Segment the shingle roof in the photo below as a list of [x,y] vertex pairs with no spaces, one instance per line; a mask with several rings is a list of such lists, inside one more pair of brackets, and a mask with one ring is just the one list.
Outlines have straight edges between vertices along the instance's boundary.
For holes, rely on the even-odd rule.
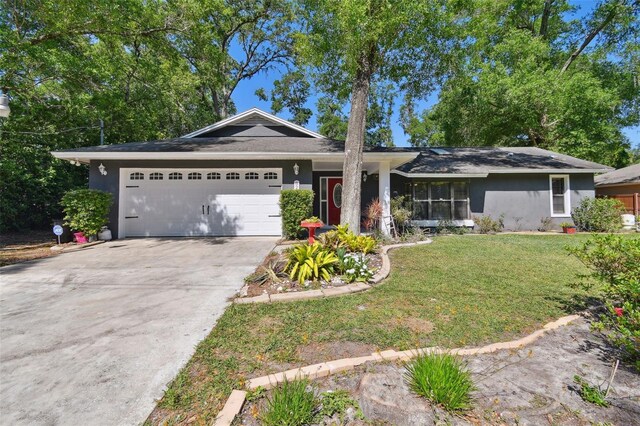
[[631,183],[640,183],[640,164],[636,164],[627,167],[609,172],[595,177],[594,181],[597,187],[598,186]]
[[273,137],[232,137],[198,138],[177,138],[162,140],[96,146],[58,151],[59,152],[120,152],[124,153],[133,152],[263,152],[267,153],[272,152],[312,153],[317,152],[344,152],[344,142],[328,139],[283,136]]
[[[612,169],[607,166],[538,148],[530,147],[502,147],[498,148],[488,147],[456,148],[445,147],[441,148],[423,148],[417,158],[397,168],[398,171],[408,174],[430,174],[439,173],[472,174],[502,173],[510,171],[537,170],[597,170],[606,171]],[[448,153],[436,153],[440,149]]]

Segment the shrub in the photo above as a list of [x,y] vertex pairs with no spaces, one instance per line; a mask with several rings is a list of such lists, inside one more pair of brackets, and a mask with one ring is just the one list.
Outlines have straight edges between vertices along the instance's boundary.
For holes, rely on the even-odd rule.
[[477,227],[478,232],[482,234],[495,233],[501,232],[504,227],[504,215],[502,215],[495,221],[491,216],[487,215],[486,216],[474,217],[475,226]]
[[65,223],[74,230],[82,232],[88,236],[96,235],[108,222],[108,216],[112,200],[112,194],[107,192],[90,189],[80,189],[67,192],[63,197],[60,204],[62,205],[65,216]]
[[426,354],[420,356],[406,366],[406,379],[411,390],[415,393],[443,406],[447,410],[452,412],[471,409],[471,393],[475,388],[471,378],[471,374],[464,368],[461,361],[451,354]]
[[303,237],[305,229],[300,226],[301,222],[312,215],[314,194],[312,190],[282,190],[280,197],[280,206],[282,218],[284,236],[289,239],[298,239]]
[[578,230],[592,232],[613,232],[619,230],[622,225],[620,216],[625,213],[624,205],[618,200],[606,198],[587,198],[582,199],[580,205],[573,210],[572,217],[574,222]]
[[623,348],[640,369],[640,238],[625,238],[619,235],[595,235],[582,245],[568,250],[584,263],[592,272],[588,275],[581,275],[583,287],[592,288],[595,284],[602,292],[604,301],[607,311],[594,326],[601,329],[607,328],[611,331],[607,334],[613,343]]
[[403,196],[396,196],[391,199],[390,206],[391,216],[393,217],[395,224],[404,230],[404,229],[411,219],[412,217],[412,211],[410,202],[405,201],[407,197]]
[[553,222],[552,218],[548,217],[544,217],[540,219],[540,224],[538,227],[538,231],[543,232],[547,232],[551,230],[553,226]]
[[367,254],[376,250],[378,244],[374,237],[363,235],[356,235],[351,231],[349,230],[347,225],[338,225],[336,229],[326,232],[319,237],[319,242],[325,249],[329,249],[334,251],[341,247],[345,248],[351,252],[357,252]]
[[309,383],[307,379],[291,381],[285,380],[280,386],[273,390],[271,397],[267,397],[267,406],[266,411],[262,414],[261,419],[263,425],[272,426],[299,426],[311,424],[314,420],[317,401],[313,392],[307,390]]
[[333,251],[325,249],[317,242],[312,245],[306,244],[300,244],[294,247],[289,254],[289,260],[286,267],[291,279],[296,279],[301,283],[307,280],[320,278],[329,281],[333,272],[335,264],[338,262],[338,258]]
[[368,260],[363,253],[347,253],[343,247],[337,250],[337,256],[339,259],[339,268],[343,276],[344,281],[350,283],[355,281],[362,282],[366,282],[373,276],[373,272],[369,269]]
[[367,231],[371,231],[377,228],[379,223],[382,216],[382,205],[378,198],[374,198],[367,207],[365,211],[365,218],[363,221],[363,226]]
[[574,382],[580,386],[579,393],[581,397],[584,401],[592,403],[601,407],[607,407],[610,405],[606,400],[606,396],[604,391],[598,387],[592,385],[578,375],[574,375]]
[[266,258],[266,260],[259,266],[258,266],[255,272],[245,278],[245,283],[254,283],[261,286],[269,282],[274,283],[280,282],[282,278],[285,278],[289,275],[285,273],[287,262],[282,260],[277,253],[273,253]]

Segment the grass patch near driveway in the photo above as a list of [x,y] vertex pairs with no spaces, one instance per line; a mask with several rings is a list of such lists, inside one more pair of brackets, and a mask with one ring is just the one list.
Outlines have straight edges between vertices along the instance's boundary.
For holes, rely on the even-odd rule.
[[[577,310],[576,300],[586,295],[583,291],[569,287],[578,272],[586,272],[581,263],[566,253],[563,247],[584,242],[589,235],[474,235],[437,237],[433,244],[400,249],[391,252],[392,271],[388,279],[368,292],[341,297],[286,303],[246,305],[233,305],[228,308],[211,333],[197,348],[193,358],[170,386],[147,423],[209,423],[221,408],[233,388],[242,388],[247,379],[268,373],[342,357],[369,354],[372,346],[381,349],[394,348],[400,350],[436,345],[448,347],[473,346],[520,337],[540,328],[544,323]],[[308,351],[309,347],[341,347],[335,342],[343,342],[349,353]]]

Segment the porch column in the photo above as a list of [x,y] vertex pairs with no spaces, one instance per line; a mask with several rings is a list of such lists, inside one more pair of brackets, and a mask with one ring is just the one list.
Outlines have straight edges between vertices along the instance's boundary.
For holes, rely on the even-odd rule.
[[379,162],[379,198],[382,208],[382,219],[380,224],[380,228],[383,233],[389,234],[389,217],[391,213],[390,208],[390,162]]

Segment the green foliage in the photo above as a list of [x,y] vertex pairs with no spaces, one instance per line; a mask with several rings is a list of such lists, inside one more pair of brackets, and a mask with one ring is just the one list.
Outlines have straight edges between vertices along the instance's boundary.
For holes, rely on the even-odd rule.
[[257,284],[261,286],[267,283],[276,283],[287,277],[286,268],[288,262],[281,260],[280,255],[276,253],[273,253],[267,257],[263,263],[257,268],[255,272],[245,278],[245,282]]
[[579,394],[584,401],[589,402],[601,407],[608,407],[609,405],[608,401],[606,401],[605,392],[598,387],[590,385],[587,381],[578,375],[574,375],[574,382],[580,386]]
[[412,217],[412,210],[410,202],[406,196],[396,196],[391,199],[390,206],[390,211],[393,218],[397,226],[404,228],[408,224]]
[[459,359],[450,354],[437,354],[433,353],[420,356],[406,366],[406,379],[410,388],[413,392],[430,400],[451,412],[471,409],[471,392],[475,390],[471,375],[464,367]]
[[319,243],[326,248],[334,251],[341,247],[343,247],[349,251],[367,254],[373,252],[377,249],[378,244],[374,237],[363,235],[356,235],[351,231],[349,229],[347,225],[338,225],[336,229],[323,233],[319,238]]
[[490,215],[486,215],[484,216],[474,217],[474,222],[478,232],[482,234],[495,233],[501,232],[504,227],[504,215],[501,215],[498,219],[494,220]]
[[320,397],[321,408],[319,414],[322,417],[331,417],[338,413],[340,422],[343,423],[345,411],[352,406],[356,411],[355,419],[363,420],[364,416],[357,401],[351,397],[348,391],[340,389],[340,390],[323,392]]
[[572,218],[578,230],[592,232],[613,232],[618,230],[622,227],[621,216],[625,211],[623,204],[619,200],[606,198],[590,198],[586,197],[581,200],[581,204],[572,211]]
[[590,288],[596,285],[602,292],[607,311],[594,326],[598,328],[610,330],[609,337],[613,343],[618,345],[624,349],[640,368],[640,238],[625,238],[619,235],[595,235],[582,245],[568,250],[585,264],[592,272],[588,275],[581,275],[583,286]]
[[283,226],[283,233],[285,238],[294,239],[302,238],[305,230],[299,225],[303,220],[312,215],[314,194],[312,190],[282,190],[280,196],[280,204]]
[[313,391],[308,391],[309,382],[306,378],[301,380],[289,381],[285,380],[282,384],[274,389],[270,397],[267,397],[267,406],[266,410],[260,417],[262,424],[268,426],[301,426],[311,424],[315,417],[316,405],[317,401]]
[[[461,34],[468,42],[451,65],[451,72],[442,86],[437,105],[417,113],[410,98],[401,109],[401,121],[414,146],[536,146],[621,168],[629,162],[629,143],[621,130],[640,123],[640,85],[632,83],[638,68],[638,32],[640,28],[640,3],[631,1],[601,1],[580,21],[570,17],[571,1],[557,0],[549,8],[546,1],[479,0],[467,3],[466,22]],[[587,47],[574,55],[583,41]],[[592,32],[598,35],[587,41],[587,34]],[[611,11],[613,20],[606,19]]]
[[343,276],[343,281],[350,283],[357,281],[358,282],[367,282],[374,275],[368,265],[368,260],[363,253],[346,253],[345,248],[339,248],[336,254],[339,260],[338,267]]
[[10,97],[11,116],[0,120],[0,231],[44,226],[61,213],[58,201],[67,190],[87,186],[87,168],[73,166],[50,156],[50,150],[78,148],[100,144],[99,119],[104,121],[105,143],[112,144],[176,137],[204,126],[235,111],[231,97],[238,84],[277,64],[288,64],[291,56],[291,30],[295,20],[292,2],[276,0],[267,2],[199,1],[146,2],[141,0],[76,2],[72,1],[17,1],[3,2],[0,24],[0,86]]
[[108,223],[108,216],[112,200],[112,194],[107,192],[97,190],[85,189],[68,191],[63,197],[61,201],[65,214],[65,222],[74,230],[83,232],[87,236],[95,235],[100,231],[102,227]]
[[323,248],[318,242],[311,245],[305,243],[294,246],[292,250],[288,253],[289,260],[286,268],[290,275],[291,279],[297,279],[301,284],[307,280],[314,280],[321,279],[329,281],[334,270],[334,267],[338,261],[336,254],[332,251]]
[[312,223],[318,223],[322,222],[321,219],[315,216],[311,216],[311,217],[303,219],[303,222]]

